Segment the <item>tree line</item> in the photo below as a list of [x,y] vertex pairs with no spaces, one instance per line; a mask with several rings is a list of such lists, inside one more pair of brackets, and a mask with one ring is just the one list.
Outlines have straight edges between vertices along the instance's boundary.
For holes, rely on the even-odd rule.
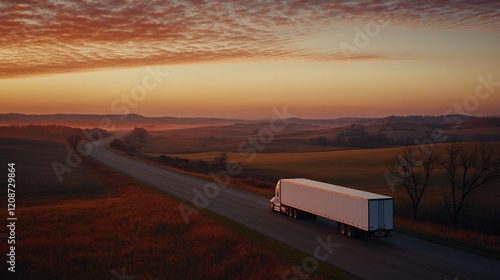
[[[359,124],[353,124],[348,128],[342,129],[339,134],[333,137],[320,136],[308,139],[309,145],[328,146],[352,147],[359,148],[375,148],[401,146],[415,145],[415,137],[392,137],[384,132],[390,130],[386,129],[380,129],[379,131],[370,133],[366,130],[366,126]],[[479,134],[475,135],[467,135],[463,139],[456,135],[448,135],[446,142],[473,141],[479,142],[500,141],[500,136],[493,134],[490,135]]]
[[397,185],[405,190],[410,199],[413,217],[417,221],[419,207],[425,193],[436,178],[438,172],[444,175],[446,183],[442,187],[443,202],[448,210],[453,224],[456,228],[465,205],[472,195],[499,178],[500,152],[491,144],[484,143],[471,146],[456,142],[449,145],[444,152],[436,152],[435,145],[419,146],[409,146],[403,149],[401,154],[387,161],[387,170],[385,176],[392,189]]
[[0,126],[0,132],[2,136],[9,137],[16,137],[36,139],[43,139],[60,141],[64,141],[67,135],[77,134],[81,133],[82,129],[78,128],[70,127],[62,125],[12,125],[10,126]]

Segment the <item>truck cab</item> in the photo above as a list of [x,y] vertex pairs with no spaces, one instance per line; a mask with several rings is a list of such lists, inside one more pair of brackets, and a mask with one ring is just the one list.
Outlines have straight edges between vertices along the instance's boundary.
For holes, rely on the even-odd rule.
[[276,211],[277,209],[280,213],[281,212],[280,193],[280,182],[279,180],[275,188],[274,196],[270,201],[270,207],[271,211]]

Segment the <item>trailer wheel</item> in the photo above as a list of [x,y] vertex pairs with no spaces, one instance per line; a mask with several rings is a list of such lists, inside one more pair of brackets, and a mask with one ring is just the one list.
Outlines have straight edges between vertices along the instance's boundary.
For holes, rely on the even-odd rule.
[[344,235],[346,234],[346,228],[345,224],[341,223],[340,222],[339,229],[341,234]]
[[354,231],[352,227],[351,226],[347,226],[346,229],[346,235],[351,238],[353,237]]
[[291,217],[292,219],[293,215],[293,210],[290,206],[290,208],[288,208],[288,213],[289,217]]
[[298,210],[297,209],[293,209],[293,218],[296,219],[297,219],[299,214],[298,215]]

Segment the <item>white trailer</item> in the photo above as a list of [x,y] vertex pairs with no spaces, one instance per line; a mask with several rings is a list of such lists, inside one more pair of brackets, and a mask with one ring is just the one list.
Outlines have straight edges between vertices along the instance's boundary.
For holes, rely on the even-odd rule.
[[388,237],[393,229],[393,198],[391,197],[325,183],[301,178],[299,179],[282,179],[278,181],[275,190],[275,195],[270,202],[270,206],[271,210],[286,214],[295,219],[306,216],[313,217],[319,216],[336,221],[341,234],[352,237],[356,234],[362,233],[365,237],[373,237],[375,232],[382,232],[384,237]]

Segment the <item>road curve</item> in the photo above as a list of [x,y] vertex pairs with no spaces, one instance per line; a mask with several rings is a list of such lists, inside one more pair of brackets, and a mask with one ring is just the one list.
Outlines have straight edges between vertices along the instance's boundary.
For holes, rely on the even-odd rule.
[[[305,279],[308,267],[313,274],[315,263],[323,259],[330,264],[365,279],[437,279],[441,280],[480,279],[499,279],[500,271],[500,262],[465,252],[400,234],[394,233],[392,238],[369,240],[349,239],[338,234],[335,222],[321,218],[314,220],[295,220],[269,210],[269,198],[230,187],[225,187],[218,193],[211,193],[214,197],[209,199],[206,209],[234,220],[270,237],[302,251],[312,256],[297,264],[301,272],[283,271],[284,279]],[[95,147],[90,156],[96,160],[120,172],[171,195],[186,201],[186,206],[194,207],[195,192],[203,193],[208,181],[173,171],[167,170],[114,153],[102,147]],[[197,206],[208,201],[198,200]]]

